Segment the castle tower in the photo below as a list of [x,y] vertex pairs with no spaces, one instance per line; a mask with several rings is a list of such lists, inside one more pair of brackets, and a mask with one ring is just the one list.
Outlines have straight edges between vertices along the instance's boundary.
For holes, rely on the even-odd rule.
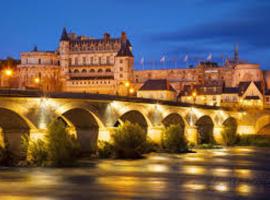
[[69,39],[68,34],[65,27],[63,30],[60,39],[59,52],[60,58],[61,76],[61,81],[64,82],[69,77],[67,77],[68,75],[69,59],[68,55],[69,51]]
[[132,47],[129,41],[125,32],[122,32],[121,39],[121,47],[118,53],[115,58],[114,69],[114,78],[116,82],[116,89],[115,93],[119,94],[120,95],[124,95],[124,96],[129,94],[129,90],[132,86],[133,78],[133,72],[134,58],[132,52]]

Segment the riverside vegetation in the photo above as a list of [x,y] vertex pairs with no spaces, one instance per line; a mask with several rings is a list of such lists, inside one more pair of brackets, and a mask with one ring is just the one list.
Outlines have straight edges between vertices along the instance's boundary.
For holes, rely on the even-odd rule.
[[[99,141],[96,156],[99,158],[110,158],[133,159],[142,158],[144,154],[152,152],[179,153],[184,153],[189,152],[192,145],[188,143],[184,133],[184,127],[178,124],[172,124],[164,128],[161,139],[161,144],[156,144],[147,137],[146,130],[137,124],[126,121],[115,129],[110,142]],[[25,135],[22,138],[23,147],[25,156],[19,157],[19,158],[11,153],[8,149],[8,144],[0,145],[0,165],[10,165],[31,166],[75,166],[79,163],[75,162],[80,158],[80,146],[75,136],[68,133],[65,123],[61,120],[57,120],[50,124],[50,125],[44,139],[38,139],[34,141],[30,140],[29,136]],[[270,136],[262,135],[252,135],[240,136],[236,135],[236,130],[235,126],[226,125],[222,133],[222,135],[226,146],[242,145],[265,146],[270,147]],[[215,148],[216,144],[213,142],[199,146],[202,148]],[[207,127],[204,131],[201,127],[201,133],[210,134]]]

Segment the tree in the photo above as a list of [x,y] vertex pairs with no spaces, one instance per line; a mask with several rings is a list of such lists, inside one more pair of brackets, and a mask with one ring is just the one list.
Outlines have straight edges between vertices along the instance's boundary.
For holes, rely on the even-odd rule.
[[184,127],[179,124],[173,124],[164,129],[162,136],[162,146],[166,152],[175,153],[187,152],[188,150],[188,143],[184,135]]
[[137,124],[132,124],[131,122],[127,121],[121,125],[117,128],[112,136],[112,143],[114,151],[116,157],[121,158],[140,158],[144,152],[146,144],[146,139],[147,139],[145,130],[140,126]]
[[76,159],[79,153],[79,144],[75,137],[75,136],[69,134],[67,131],[65,123],[61,120],[57,120],[55,121],[49,125],[48,132],[46,136],[47,144],[48,160],[51,165],[61,166],[73,163]]

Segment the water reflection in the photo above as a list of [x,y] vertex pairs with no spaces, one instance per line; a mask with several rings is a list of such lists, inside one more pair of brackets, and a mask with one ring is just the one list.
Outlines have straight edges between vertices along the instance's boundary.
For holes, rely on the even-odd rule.
[[206,173],[206,169],[204,167],[198,166],[193,166],[189,165],[191,166],[184,166],[183,169],[183,173],[195,175],[201,175]]
[[228,186],[226,182],[218,182],[214,187],[214,189],[220,192],[227,192],[229,190]]
[[[179,155],[155,154],[151,154],[145,159],[132,161],[126,160],[109,160],[91,161],[91,165],[83,168],[74,168],[54,169],[50,168],[30,169],[0,169],[0,200],[52,200],[65,199],[69,200],[76,199],[152,199],[193,199],[208,200],[213,198],[218,199],[239,199],[239,196],[250,199],[267,199],[270,194],[269,188],[270,178],[270,166],[266,164],[270,162],[270,151],[255,149],[249,150],[245,148],[233,148],[224,150],[200,150],[199,153]],[[256,150],[256,154],[252,153]]]

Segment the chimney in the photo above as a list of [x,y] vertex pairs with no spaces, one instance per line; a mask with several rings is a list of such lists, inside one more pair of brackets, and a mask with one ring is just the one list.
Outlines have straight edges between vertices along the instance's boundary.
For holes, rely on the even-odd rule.
[[110,34],[106,32],[105,34],[104,32],[104,40],[106,41],[110,40]]
[[127,40],[127,36],[126,32],[122,32],[121,35],[121,40],[125,42]]

